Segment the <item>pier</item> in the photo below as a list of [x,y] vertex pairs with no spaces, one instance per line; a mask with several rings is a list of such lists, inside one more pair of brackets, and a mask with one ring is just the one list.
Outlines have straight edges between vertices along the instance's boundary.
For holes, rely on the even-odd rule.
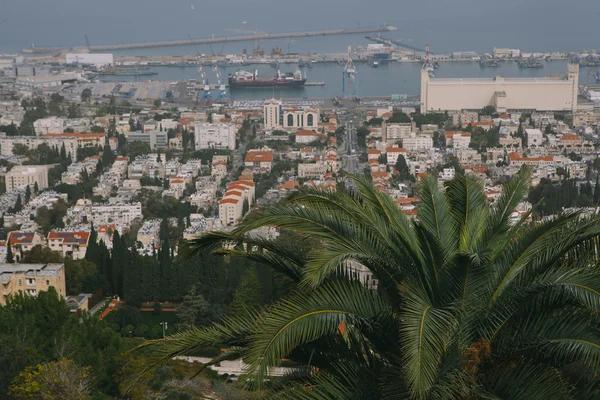
[[[223,37],[217,37],[201,39],[197,39],[160,42],[156,42],[129,44],[92,46],[88,48],[81,48],[80,50],[88,50],[92,52],[122,50],[144,48],[165,47],[208,44],[275,39],[282,39],[306,37],[355,34],[396,31],[398,28],[391,26],[381,26],[379,27],[329,30],[279,33],[259,33],[254,35]],[[27,48],[22,51],[26,53],[45,53],[56,52],[57,48]]]

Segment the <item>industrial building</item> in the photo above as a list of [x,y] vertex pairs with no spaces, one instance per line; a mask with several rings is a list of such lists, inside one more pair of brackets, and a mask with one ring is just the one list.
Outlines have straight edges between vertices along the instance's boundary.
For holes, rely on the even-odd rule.
[[100,67],[114,64],[114,59],[113,54],[99,54],[96,53],[92,54],[66,54],[66,64],[85,65],[92,65],[98,67]]
[[424,68],[421,73],[421,113],[469,110],[478,110],[488,106],[494,106],[498,112],[505,112],[509,110],[566,111],[577,111],[579,64],[569,64],[566,76],[558,78],[553,77],[539,78],[505,78],[500,76],[493,78],[437,78],[433,76],[431,69]]

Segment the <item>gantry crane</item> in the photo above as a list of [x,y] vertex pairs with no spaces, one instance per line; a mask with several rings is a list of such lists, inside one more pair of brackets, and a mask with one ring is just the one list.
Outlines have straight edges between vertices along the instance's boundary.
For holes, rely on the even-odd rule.
[[343,75],[343,97],[345,98],[354,97],[357,101],[359,98],[359,93],[358,72],[352,60],[352,48],[350,45],[348,48],[348,57],[347,62],[344,68]]
[[[197,65],[198,63],[197,69],[199,73],[201,79],[201,83],[203,87],[203,98],[207,100],[207,101],[211,99],[210,87],[208,79],[204,71],[202,63],[201,56],[195,45],[194,44],[194,48],[197,54]],[[188,35],[190,39],[191,40],[193,44],[193,41],[190,35]]]
[[213,66],[213,70],[217,78],[217,82],[219,86],[219,99],[223,100],[228,98],[227,97],[227,93],[225,84],[222,79],[222,77],[220,71],[216,62],[215,62]]

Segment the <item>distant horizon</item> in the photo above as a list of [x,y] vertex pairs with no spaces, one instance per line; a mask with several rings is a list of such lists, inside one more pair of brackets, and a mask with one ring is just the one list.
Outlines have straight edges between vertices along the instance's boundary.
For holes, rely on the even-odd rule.
[[[189,35],[195,38],[236,35],[231,30],[263,31],[271,33],[327,29],[344,29],[387,24],[397,27],[399,31],[390,33],[390,37],[420,47],[429,42],[433,52],[469,51],[490,52],[495,47],[514,47],[529,51],[579,51],[598,47],[596,27],[600,21],[600,2],[591,0],[577,0],[568,4],[557,0],[529,0],[524,4],[517,0],[505,0],[499,8],[497,3],[466,0],[407,0],[399,2],[391,0],[359,1],[330,1],[304,0],[299,7],[287,7],[275,0],[226,0],[205,6],[194,0],[175,0],[168,2],[154,0],[87,2],[79,0],[56,0],[52,2],[37,0],[5,0],[0,7],[0,53],[15,53],[34,44],[38,47],[84,47],[86,32],[91,45],[103,45],[178,40],[185,40]],[[341,51],[354,43],[343,37],[326,38],[307,47],[302,38],[290,44],[303,52]],[[287,46],[285,39],[272,45]],[[235,52],[239,48],[232,46],[228,52]]]

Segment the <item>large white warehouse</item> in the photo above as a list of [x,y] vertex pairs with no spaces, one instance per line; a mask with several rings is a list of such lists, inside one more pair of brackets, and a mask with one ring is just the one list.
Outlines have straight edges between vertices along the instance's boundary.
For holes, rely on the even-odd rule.
[[499,76],[495,78],[436,78],[431,76],[431,70],[423,69],[421,73],[421,113],[481,109],[486,106],[494,106],[499,113],[510,110],[567,111],[577,111],[579,68],[578,64],[569,64],[566,78],[545,77],[541,78],[505,78]]
[[66,63],[69,64],[92,65],[99,67],[114,64],[114,59],[113,54],[66,54]]

